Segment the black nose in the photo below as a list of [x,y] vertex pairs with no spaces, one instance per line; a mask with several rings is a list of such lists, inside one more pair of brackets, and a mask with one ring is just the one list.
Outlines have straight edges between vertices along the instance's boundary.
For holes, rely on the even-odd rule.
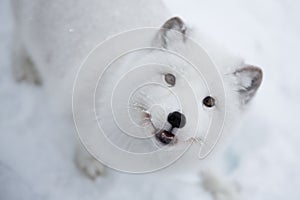
[[167,120],[172,126],[173,127],[177,128],[181,128],[185,126],[186,122],[186,118],[185,118],[184,114],[183,114],[179,112],[175,111],[175,112],[169,114]]

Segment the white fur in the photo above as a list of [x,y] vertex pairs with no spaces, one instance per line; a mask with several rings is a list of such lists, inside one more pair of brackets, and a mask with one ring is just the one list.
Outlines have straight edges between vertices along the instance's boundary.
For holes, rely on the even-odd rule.
[[[89,1],[61,0],[44,1],[36,0],[27,1],[23,0],[13,0],[16,19],[16,34],[18,45],[16,52],[21,52],[30,58],[36,67],[43,83],[53,100],[58,102],[60,110],[71,115],[71,103],[72,85],[78,68],[89,52],[98,44],[110,36],[131,29],[143,27],[159,27],[172,16],[160,0],[136,0],[126,1],[122,0],[108,1],[95,0]],[[196,29],[187,31],[187,36],[193,38],[205,48],[219,69],[223,78],[227,97],[230,101],[227,110],[227,121],[225,122],[224,133],[218,146],[223,146],[223,142],[231,132],[231,127],[235,122],[235,117],[239,116],[240,104],[235,79],[232,74],[236,68],[240,68],[244,65],[241,59],[233,56],[225,50],[214,44]],[[167,114],[180,108],[175,99],[160,98],[168,93],[169,91],[156,87],[151,87],[144,90],[149,96],[138,94],[134,100],[135,105],[125,105],[128,106],[143,105],[141,111],[135,114],[138,121],[142,112],[150,112],[155,128],[167,126],[164,122]],[[172,68],[161,70],[153,71],[153,78],[163,80],[160,75],[166,73],[177,74],[181,70],[193,84],[192,87],[197,91],[196,95],[199,100],[200,119],[204,125],[209,115],[200,102],[208,94],[203,84],[193,73],[175,58],[168,61],[170,65],[178,65],[180,69],[172,70]],[[94,177],[103,172],[103,166],[86,160],[86,156],[80,154],[80,158],[76,160],[78,164],[89,176]],[[188,171],[190,167],[195,169],[191,171],[200,171],[200,166],[197,159],[186,154],[182,159],[181,165],[170,167],[177,170]],[[185,127],[179,130],[179,142],[190,142],[189,129],[190,120]],[[134,60],[135,64],[143,63],[153,56],[159,60],[168,58],[158,53],[149,53],[139,60]],[[119,78],[118,74],[122,73],[122,65],[126,61],[120,61],[120,71],[114,71],[107,77],[103,79],[108,81],[114,81]],[[109,112],[109,108],[104,106],[106,102],[105,98],[98,100],[99,113]],[[176,87],[178,95],[184,95],[184,81],[178,78]],[[165,113],[159,114],[158,108],[153,107],[154,104],[164,105]],[[193,119],[193,108],[189,108],[186,114],[188,119]],[[150,135],[153,130],[150,125],[147,129]],[[25,58],[15,55],[21,62]],[[128,145],[131,141],[123,141],[123,145]],[[105,95],[105,89],[109,90],[111,88],[104,88],[101,94]],[[104,119],[107,124],[111,123],[110,119]],[[117,131],[111,126],[111,132]],[[212,112],[220,112],[216,109]],[[196,151],[193,147],[190,151]],[[207,129],[203,125],[203,130]]]

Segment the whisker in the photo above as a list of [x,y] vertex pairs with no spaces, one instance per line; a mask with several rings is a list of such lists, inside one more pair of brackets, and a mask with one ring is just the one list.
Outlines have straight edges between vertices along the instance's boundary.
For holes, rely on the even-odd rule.
[[194,138],[190,138],[187,140],[183,142],[197,143],[198,145],[198,143],[203,144],[204,142],[204,140],[202,138],[198,137],[192,137]]

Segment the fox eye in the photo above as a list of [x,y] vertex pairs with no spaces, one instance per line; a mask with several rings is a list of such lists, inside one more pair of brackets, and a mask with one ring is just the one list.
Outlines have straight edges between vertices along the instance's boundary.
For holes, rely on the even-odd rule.
[[203,99],[203,103],[205,106],[210,108],[211,107],[215,106],[215,99],[213,97],[209,96],[208,96]]
[[169,74],[165,74],[164,77],[165,81],[168,85],[172,87],[173,86],[176,84],[176,78],[173,74],[167,73]]

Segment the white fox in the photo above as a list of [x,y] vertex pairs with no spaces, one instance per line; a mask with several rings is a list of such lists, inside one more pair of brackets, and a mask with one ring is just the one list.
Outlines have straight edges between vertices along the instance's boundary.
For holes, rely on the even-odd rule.
[[[217,67],[223,80],[226,97],[228,102],[226,110],[228,110],[223,133],[217,146],[225,146],[223,141],[231,135],[231,127],[236,124],[236,120],[255,94],[262,81],[262,69],[244,63],[243,59],[233,55],[223,48],[215,44],[196,30],[191,30],[182,17],[174,17],[160,0],[136,0],[126,1],[118,0],[112,1],[94,0],[90,1],[60,0],[45,1],[35,0],[30,1],[13,0],[13,8],[15,16],[16,33],[13,57],[13,66],[17,80],[25,79],[34,83],[43,85],[53,100],[59,104],[59,109],[72,115],[71,103],[72,87],[79,67],[90,51],[102,41],[113,35],[129,30],[146,27],[162,27],[159,38],[149,38],[149,40],[156,40],[165,49],[171,48],[175,43],[184,46],[185,38],[174,40],[168,33],[169,29],[177,31],[183,35],[194,39],[203,46]],[[198,99],[198,115],[201,122],[199,132],[204,132],[207,128],[207,118],[213,113],[217,115],[223,111],[218,109],[218,105],[223,103],[214,91],[208,91],[195,74],[175,59],[170,59],[168,64],[178,68],[158,68],[149,73],[147,78],[157,80],[162,85],[166,85],[167,90],[155,85],[144,88],[133,97],[132,101],[125,103],[119,101],[119,105],[123,105],[130,109],[134,108],[133,120],[137,123],[147,123],[146,134],[153,134],[157,145],[171,147],[187,142],[196,143],[202,139],[189,136],[188,132],[191,128],[191,122],[195,118],[194,107],[181,110],[179,105],[173,98],[167,98],[175,89],[177,97],[186,95],[186,85],[179,72],[183,72],[194,90]],[[76,160],[77,165],[91,178],[95,178],[103,172],[105,167],[84,151],[79,150]],[[119,79],[118,74],[129,69],[121,63],[113,73],[106,75],[103,80],[115,82]],[[111,108],[107,106],[106,98],[99,96],[99,113],[111,113]],[[196,158],[190,158],[184,164],[185,171],[191,166],[197,170],[199,166]],[[217,189],[216,182],[209,180],[207,186],[214,183],[208,190],[215,194]],[[152,54],[159,61],[164,54]],[[104,124],[110,124],[111,119],[104,118]],[[117,127],[110,127],[111,132],[118,132]],[[137,63],[148,61],[145,57]],[[207,174],[204,179],[215,177]],[[123,141],[126,147],[131,141]],[[160,104],[159,108],[154,106]],[[103,97],[107,94],[103,93]],[[144,148],[140,146],[136,148]]]

